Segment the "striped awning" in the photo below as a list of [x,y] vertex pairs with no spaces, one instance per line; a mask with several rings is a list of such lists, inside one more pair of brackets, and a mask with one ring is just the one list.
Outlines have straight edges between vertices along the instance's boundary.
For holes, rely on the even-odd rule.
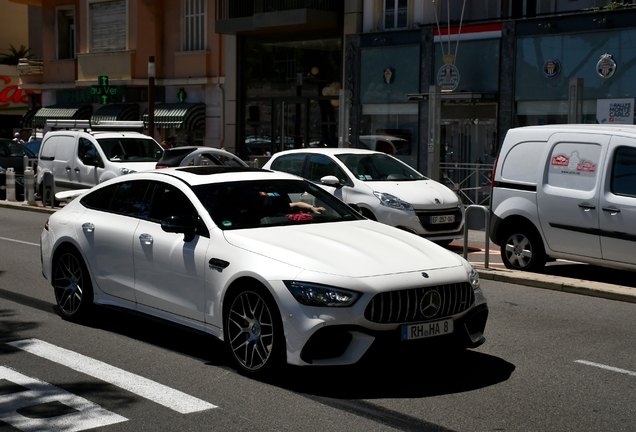
[[[194,130],[205,130],[205,103],[166,103],[154,105],[154,123],[156,128],[168,128]],[[148,127],[148,109],[143,112],[142,117],[145,127]]]
[[42,107],[37,107],[33,108],[30,108],[22,117],[20,126],[23,128],[32,128],[33,119],[36,114],[41,108]]
[[38,128],[45,128],[47,119],[58,120],[90,120],[93,109],[91,105],[72,106],[70,105],[55,105],[51,106],[40,108],[34,116],[31,123],[31,127]]
[[91,117],[91,124],[98,124],[102,121],[139,121],[139,106],[136,104],[112,104],[110,105],[106,105],[98,109]]

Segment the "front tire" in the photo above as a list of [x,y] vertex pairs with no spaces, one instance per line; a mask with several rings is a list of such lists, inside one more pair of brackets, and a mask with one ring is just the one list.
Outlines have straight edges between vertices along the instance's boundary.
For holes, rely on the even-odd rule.
[[526,226],[518,227],[520,228],[508,230],[504,237],[505,241],[501,245],[500,251],[502,260],[506,268],[515,270],[528,271],[538,271],[546,264],[546,256],[544,246],[540,236],[535,230]]
[[53,277],[53,284],[56,301],[60,312],[65,317],[73,319],[78,319],[85,316],[93,303],[93,291],[89,273],[82,259],[75,252],[69,251],[64,251],[55,261]]
[[233,359],[241,371],[251,374],[266,374],[281,366],[283,362],[285,345],[282,324],[279,313],[273,298],[265,289],[254,284],[244,287],[230,295],[226,301],[228,306],[224,315],[224,331],[225,339]]

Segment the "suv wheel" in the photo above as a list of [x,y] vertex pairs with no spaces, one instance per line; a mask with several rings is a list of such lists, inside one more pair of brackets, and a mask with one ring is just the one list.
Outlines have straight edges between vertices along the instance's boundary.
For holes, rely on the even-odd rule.
[[546,256],[544,247],[540,235],[533,229],[526,226],[521,226],[517,228],[508,230],[501,245],[501,257],[504,264],[508,269],[527,271],[537,271],[545,265],[546,261]]

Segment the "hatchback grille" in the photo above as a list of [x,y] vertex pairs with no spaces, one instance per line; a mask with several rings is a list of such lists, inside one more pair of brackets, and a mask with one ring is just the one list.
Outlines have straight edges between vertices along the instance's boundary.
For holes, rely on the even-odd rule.
[[[445,231],[458,229],[462,222],[462,214],[461,210],[457,208],[457,209],[440,210],[430,211],[416,211],[417,216],[422,226],[426,231],[431,232]],[[443,215],[455,215],[455,221],[451,223],[439,224],[432,224],[430,220],[430,216],[440,216]]]
[[[369,321],[382,324],[415,322],[451,316],[465,311],[473,305],[475,299],[472,287],[468,282],[436,286],[381,293],[374,297],[366,308],[364,316]],[[431,316],[430,309],[426,317],[421,309],[421,304],[426,294],[431,291],[436,291],[441,299],[441,304],[439,310]]]

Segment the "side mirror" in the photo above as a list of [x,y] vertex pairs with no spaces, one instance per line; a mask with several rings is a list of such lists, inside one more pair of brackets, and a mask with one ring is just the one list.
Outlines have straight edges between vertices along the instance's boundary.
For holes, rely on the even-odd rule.
[[162,220],[161,227],[163,231],[171,233],[180,233],[184,234],[184,242],[189,242],[193,240],[196,232],[197,221],[196,218],[190,215],[173,215]]
[[89,166],[93,166],[98,167],[101,165],[101,161],[97,158],[92,155],[88,154],[87,154],[83,156],[82,161],[83,164]]
[[337,177],[332,175],[328,175],[321,178],[321,183],[324,185],[340,188],[342,187],[342,185]]

